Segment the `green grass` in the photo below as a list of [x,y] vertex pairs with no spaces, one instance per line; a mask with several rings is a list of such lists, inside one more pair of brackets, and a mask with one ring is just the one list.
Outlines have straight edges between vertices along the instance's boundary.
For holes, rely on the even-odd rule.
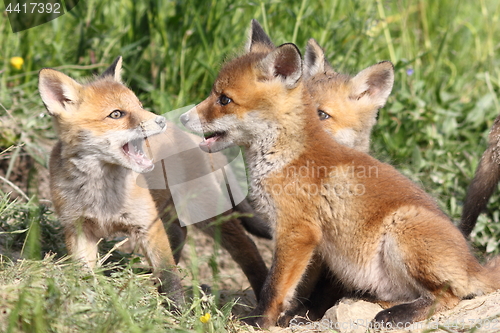
[[[115,250],[115,242],[102,242],[100,261],[104,264],[91,272],[79,263],[68,259],[62,240],[61,227],[44,205],[31,201],[24,203],[9,199],[7,194],[0,201],[0,248],[4,253],[0,255],[0,332],[157,332],[161,331],[176,332],[235,332],[241,325],[234,320],[231,311],[236,301],[230,298],[221,306],[217,285],[212,285],[212,294],[206,295],[199,287],[198,266],[208,263],[213,264],[213,259],[191,252],[191,264],[188,271],[180,270],[186,286],[190,288],[188,305],[178,313],[168,311],[169,299],[158,293],[152,281],[151,273],[143,269],[139,258]],[[200,317],[210,313],[209,323],[201,323]],[[214,280],[217,281],[219,273],[214,266]],[[13,260],[16,256],[24,259]],[[214,253],[219,246],[214,246]]]
[[[159,113],[201,101],[209,92],[221,63],[242,50],[251,18],[258,19],[276,44],[293,41],[303,50],[308,38],[313,37],[325,48],[327,57],[338,71],[353,74],[381,60],[391,60],[396,66],[395,86],[387,104],[381,111],[373,134],[372,151],[375,156],[392,164],[431,193],[443,208],[455,221],[459,220],[466,190],[486,145],[486,138],[494,119],[500,112],[499,92],[500,88],[499,25],[500,4],[493,0],[470,1],[378,0],[257,1],[253,2],[224,0],[148,1],[110,1],[82,0],[74,10],[52,22],[14,35],[5,16],[0,19],[0,150],[11,149],[0,155],[1,176],[0,183],[0,246],[5,251],[0,270],[2,299],[8,309],[2,329],[9,331],[146,331],[170,327],[201,332],[208,329],[186,315],[182,320],[174,318],[160,306],[161,300],[144,282],[144,276],[137,276],[125,267],[116,276],[82,273],[74,265],[59,259],[64,252],[56,219],[37,189],[48,159],[47,150],[55,135],[37,92],[37,72],[44,67],[55,67],[75,78],[82,78],[99,72],[118,55],[124,56],[124,78],[148,108]],[[481,253],[494,254],[499,252],[500,226],[500,192],[493,195],[486,214],[482,214],[471,239]],[[9,58],[20,55],[26,61],[20,71],[9,66]],[[8,258],[20,252],[28,261],[10,262]],[[58,255],[37,262],[49,251]],[[48,309],[48,304],[55,304],[54,311]],[[66,310],[75,316],[62,315]]]
[[[139,274],[129,267],[118,267],[107,264],[93,273],[65,258],[57,260],[52,256],[48,256],[42,260],[23,260],[15,263],[6,261],[5,257],[1,257],[0,266],[0,276],[2,283],[0,287],[0,331],[5,332],[151,332],[165,331],[170,332],[228,332],[227,325],[232,304],[230,303],[221,308],[216,307],[213,296],[196,297],[191,306],[181,314],[170,313],[164,304],[168,303],[168,299],[158,294],[150,280],[150,274]],[[207,313],[211,314],[209,323],[202,323],[199,318]]]

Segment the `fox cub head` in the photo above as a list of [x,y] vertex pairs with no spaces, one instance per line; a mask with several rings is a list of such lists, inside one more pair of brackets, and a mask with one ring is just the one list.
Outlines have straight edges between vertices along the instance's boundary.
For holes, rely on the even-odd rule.
[[313,38],[308,41],[304,61],[304,71],[305,85],[317,109],[318,115],[324,127],[337,142],[364,152],[369,152],[370,134],[376,120],[378,109],[384,106],[392,90],[394,79],[393,65],[387,61],[376,64],[363,70],[353,77],[347,75],[336,73],[326,60],[322,49]]
[[39,74],[39,92],[48,112],[53,118],[61,144],[61,153],[63,158],[70,158],[76,155],[91,159],[98,159],[100,162],[119,165],[140,173],[152,170],[154,162],[145,155],[143,147],[145,138],[163,132],[166,128],[166,119],[143,109],[141,103],[133,92],[121,83],[121,70],[122,58],[118,57],[110,67],[99,77],[85,84],[81,84],[62,73],[52,69],[42,69]]
[[233,145],[247,146],[264,131],[269,133],[269,143],[273,140],[273,129],[267,126],[260,118],[265,117],[273,123],[281,111],[287,110],[287,105],[278,101],[285,99],[290,101],[290,105],[300,100],[301,96],[300,90],[293,89],[299,84],[302,73],[302,61],[299,50],[292,44],[284,44],[277,49],[257,22],[253,19],[249,40],[246,46],[246,54],[231,61],[222,68],[213,86],[210,96],[195,107],[181,116],[181,122],[187,127],[194,131],[204,134],[205,139],[200,145],[201,149],[208,152],[216,152]]

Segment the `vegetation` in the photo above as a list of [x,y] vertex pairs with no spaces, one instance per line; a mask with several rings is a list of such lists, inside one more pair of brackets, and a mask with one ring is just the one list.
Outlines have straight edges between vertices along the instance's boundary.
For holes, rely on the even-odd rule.
[[[3,6],[0,24],[0,243],[0,331],[15,332],[115,331],[119,332],[168,330],[177,331],[236,330],[229,318],[229,308],[218,309],[215,300],[197,295],[193,307],[180,316],[170,314],[162,305],[164,301],[147,282],[147,274],[137,274],[129,263],[116,268],[111,264],[103,266],[107,273],[92,274],[65,260],[59,225],[50,208],[46,177],[48,151],[56,136],[37,91],[37,72],[44,67],[54,67],[77,79],[100,72],[119,55],[124,56],[124,78],[148,108],[158,114],[200,101],[208,94],[222,62],[239,53],[245,43],[250,20],[257,18],[276,43],[295,42],[303,51],[308,38],[313,37],[324,47],[327,57],[338,71],[352,74],[379,61],[390,60],[395,64],[396,74],[395,86],[386,107],[381,110],[373,133],[372,152],[376,157],[392,164],[431,193],[443,208],[455,221],[459,220],[466,191],[486,145],[487,134],[500,110],[499,94],[500,86],[499,29],[500,4],[496,1],[398,0],[394,1],[368,0],[343,1],[337,0],[277,0],[248,2],[232,0],[138,1],[107,1],[83,0],[70,12],[46,24],[13,34]],[[500,234],[500,192],[494,194],[472,235],[472,242],[481,255],[498,254]],[[197,319],[206,312],[213,314],[208,326]],[[19,70],[9,61],[14,56],[25,60]],[[15,261],[20,256],[27,260]]]

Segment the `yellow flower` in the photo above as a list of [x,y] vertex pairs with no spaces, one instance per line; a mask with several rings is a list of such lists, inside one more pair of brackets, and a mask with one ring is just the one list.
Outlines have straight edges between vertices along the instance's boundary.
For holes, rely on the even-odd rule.
[[19,57],[15,56],[17,57],[12,57],[10,60],[10,65],[16,69],[18,70],[21,69],[21,68],[24,63],[24,61],[22,57]]
[[210,313],[206,313],[206,314],[200,317],[200,321],[205,324],[209,322],[211,317]]

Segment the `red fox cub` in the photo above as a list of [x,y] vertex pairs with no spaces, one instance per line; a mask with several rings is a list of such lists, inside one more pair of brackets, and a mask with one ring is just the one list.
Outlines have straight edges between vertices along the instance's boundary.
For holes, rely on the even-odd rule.
[[[249,52],[223,65],[208,98],[180,117],[185,127],[205,135],[199,147],[206,152],[216,152],[234,145],[245,147],[251,182],[251,194],[257,210],[273,225],[275,243],[273,261],[258,304],[246,322],[264,328],[276,323],[280,314],[286,310],[314,254],[318,253],[345,288],[365,292],[390,307],[376,315],[375,321],[381,323],[406,323],[421,320],[436,312],[453,307],[464,297],[494,291],[500,287],[500,271],[492,265],[483,267],[469,251],[465,238],[425,192],[390,166],[378,161],[366,154],[337,143],[321,126],[314,103],[304,85],[301,54],[294,44],[284,44],[270,52]],[[350,98],[363,102],[367,99],[379,99],[384,86],[393,81],[393,70],[390,65],[351,82],[349,86]]]
[[463,208],[462,216],[459,228],[467,238],[474,228],[480,213],[485,209],[489,199],[495,190],[500,179],[500,157],[499,153],[500,141],[500,115],[495,120],[488,138],[488,146],[483,154],[475,174],[474,178],[469,186]]
[[178,304],[183,304],[183,292],[166,233],[149,190],[136,185],[136,173],[144,173],[153,169],[153,161],[143,152],[146,138],[166,130],[166,119],[144,110],[136,95],[121,83],[120,75],[122,58],[118,57],[110,67],[98,78],[85,84],[80,84],[64,74],[52,69],[41,69],[39,76],[39,92],[48,112],[53,118],[59,139],[52,151],[50,161],[50,187],[54,207],[64,227],[66,245],[70,254],[86,263],[91,269],[96,263],[99,239],[118,233],[128,234],[148,260],[161,283],[160,290],[166,293]]
[[[362,152],[368,153],[370,149],[370,138],[371,130],[375,124],[378,110],[385,105],[393,86],[393,76],[379,82],[368,82],[367,89],[371,92],[364,98],[354,98],[352,91],[353,87],[363,84],[371,77],[375,77],[379,73],[386,73],[392,71],[392,65],[388,62],[383,62],[369,67],[360,72],[353,77],[335,72],[326,60],[322,49],[314,39],[309,39],[304,57],[304,84],[316,108],[322,127],[339,143]],[[280,319],[280,324],[288,321],[294,315],[307,315],[310,320],[320,319],[328,309],[334,305],[342,297],[356,294],[357,290],[344,290],[337,277],[330,272],[320,256],[316,253],[313,264],[309,265],[305,279],[298,290],[298,296],[308,295],[304,301],[303,297],[298,305]]]
[[[371,130],[375,123],[378,109],[384,106],[392,89],[393,79],[382,82],[372,82],[371,90],[380,89],[380,94],[373,95],[378,98],[355,99],[350,93],[350,87],[363,80],[373,72],[391,70],[391,64],[386,62],[374,65],[362,71],[353,77],[335,72],[325,58],[324,52],[314,39],[310,39],[307,45],[304,60],[304,83],[316,108],[322,127],[338,142],[363,152],[369,152]],[[341,297],[349,295],[341,286],[318,255],[308,267],[305,280],[299,286],[297,296],[300,301],[288,311],[286,316],[280,317],[280,323],[285,323],[295,315],[307,315],[309,319],[313,320],[321,318],[327,310],[337,302]],[[250,37],[246,47],[247,52],[270,52],[276,48],[268,36],[256,20],[252,20]]]

